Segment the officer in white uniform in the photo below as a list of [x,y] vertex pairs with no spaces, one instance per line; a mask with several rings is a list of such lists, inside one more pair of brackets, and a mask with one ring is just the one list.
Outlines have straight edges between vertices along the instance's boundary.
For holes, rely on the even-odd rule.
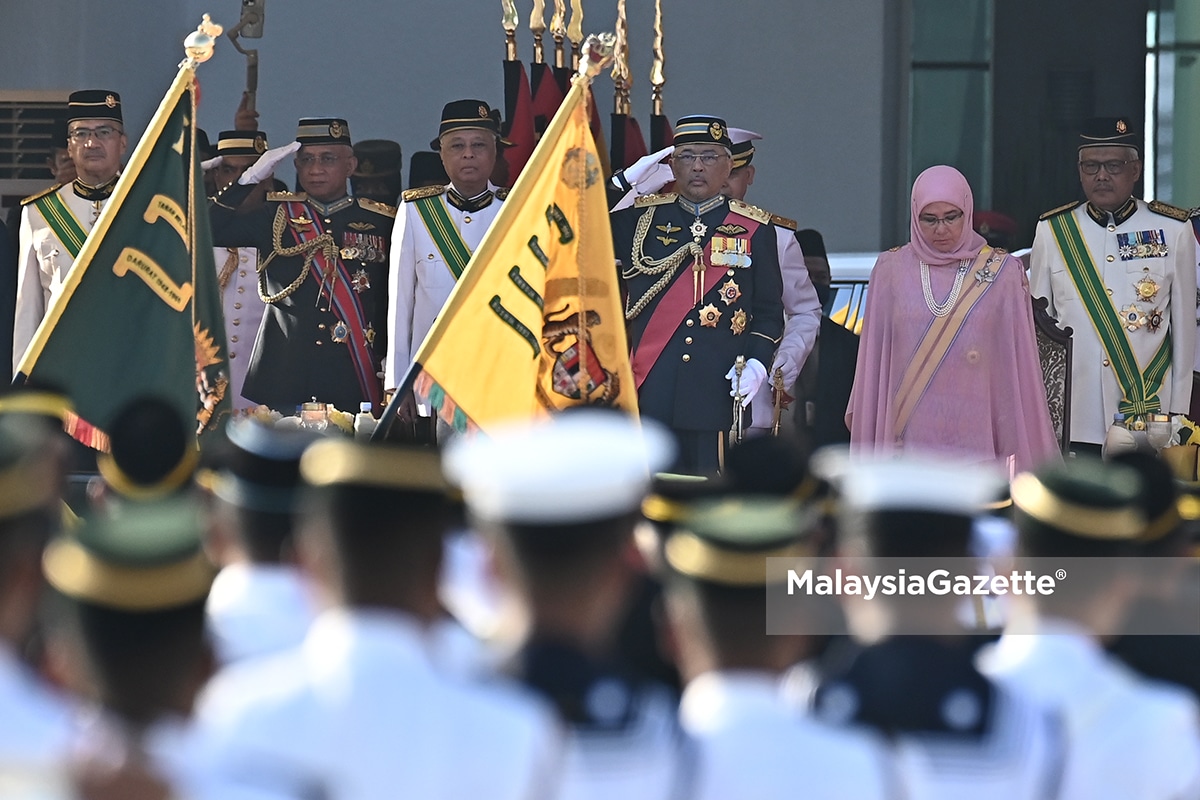
[[[389,390],[399,387],[416,353],[470,258],[498,213],[507,193],[490,182],[501,138],[499,127],[486,102],[475,100],[457,100],[444,105],[438,136],[430,145],[439,152],[450,183],[405,191],[394,222],[389,277],[389,346],[384,365],[384,387]],[[401,411],[411,416],[411,406]]]
[[544,420],[491,429],[487,436],[455,440],[447,451],[447,476],[461,487],[476,527],[496,541],[498,572],[521,599],[529,630],[506,670],[553,703],[568,730],[560,800],[632,800],[686,797],[694,775],[694,750],[677,725],[675,696],[664,686],[637,678],[612,645],[635,586],[633,531],[651,474],[671,461],[669,433],[648,419],[638,422],[614,411],[576,410]]
[[[1193,698],[1180,688],[1142,679],[1103,650],[1099,635],[1109,633],[1129,602],[1129,562],[1137,556],[1138,539],[1147,524],[1137,505],[1139,475],[1128,467],[1082,458],[1016,477],[1011,490],[1020,555],[1045,559],[1088,557],[1096,564],[1091,573],[1049,595],[1035,597],[1037,616],[1035,627],[1023,626],[980,654],[980,668],[993,679],[1061,716],[1068,740],[1061,796],[1064,800],[1159,800],[1200,797],[1200,712]],[[1100,564],[1114,565],[1102,572]]]
[[[879,611],[871,644],[824,656],[826,667],[810,703],[814,714],[829,723],[869,729],[887,738],[892,778],[900,788],[893,796],[921,798],[1046,798],[1055,798],[1065,743],[1053,715],[984,677],[973,664],[978,641],[964,629],[961,616],[964,597],[894,593],[868,602]],[[866,575],[897,574],[896,558],[923,558],[945,568],[947,559],[967,560],[971,554],[972,520],[1003,482],[980,466],[911,458],[851,461],[830,472],[841,498],[837,547],[845,570]],[[856,606],[846,603],[851,630],[857,637],[868,633]]]
[[[1084,124],[1079,147],[1079,174],[1087,202],[1076,201],[1043,214],[1037,227],[1031,257],[1031,293],[1049,300],[1048,312],[1062,325],[1074,329],[1070,438],[1078,451],[1097,451],[1116,413],[1125,413],[1127,425],[1142,426],[1146,413],[1183,414],[1189,412],[1195,349],[1196,241],[1185,211],[1159,202],[1147,203],[1131,195],[1142,173],[1141,142],[1129,118],[1097,118]],[[1131,397],[1120,379],[1123,374],[1139,385],[1145,375],[1147,388],[1136,387]],[[1091,289],[1081,288],[1083,279],[1089,279]]]
[[[260,297],[258,285],[258,250],[253,247],[214,247],[214,262],[217,269],[229,356],[230,372],[230,394],[235,412],[252,408],[257,405],[241,396],[253,345],[264,314],[264,304]],[[262,131],[220,131],[217,146],[218,155],[213,166],[218,186],[223,187],[235,180],[268,149],[266,134]]]
[[742,797],[763,800],[794,798],[887,798],[888,755],[872,734],[841,730],[785,706],[780,696],[780,675],[803,654],[804,637],[765,634],[763,627],[767,606],[764,576],[769,580],[766,558],[801,558],[812,553],[802,536],[803,522],[795,500],[733,497],[697,504],[665,542],[667,614],[686,685],[680,704],[681,727],[698,742],[696,800]]
[[56,185],[45,191],[24,199],[19,238],[19,259],[17,271],[17,295],[13,345],[13,369],[14,373],[53,299],[59,290],[78,253],[115,187],[127,145],[119,94],[106,90],[85,90],[72,93],[68,101],[67,148],[79,175],[69,186]]
[[437,599],[438,564],[450,511],[437,453],[427,449],[407,449],[326,439],[308,448],[301,460],[301,476],[313,489],[308,518],[313,524],[300,534],[300,548],[333,606],[319,616],[298,649],[232,666],[213,681],[199,705],[200,722],[219,740],[219,772],[298,794],[330,800],[391,800],[398,797],[447,798],[485,797],[518,800],[552,795],[559,744],[551,713],[529,696],[501,685],[475,686],[439,672],[431,658],[428,632],[442,611]]

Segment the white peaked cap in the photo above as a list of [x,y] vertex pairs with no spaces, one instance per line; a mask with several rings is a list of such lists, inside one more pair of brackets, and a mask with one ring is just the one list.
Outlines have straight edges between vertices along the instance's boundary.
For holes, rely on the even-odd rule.
[[669,431],[651,420],[637,420],[620,412],[583,409],[524,423],[498,427],[487,434],[455,440],[446,451],[442,465],[449,480],[462,488],[467,506],[473,514],[484,521],[532,524],[578,523],[615,516],[638,508],[649,488],[652,474],[666,468],[674,458],[675,446]]
[[728,131],[731,141],[735,145],[751,141],[764,139],[762,135],[756,132],[739,128],[729,127]]

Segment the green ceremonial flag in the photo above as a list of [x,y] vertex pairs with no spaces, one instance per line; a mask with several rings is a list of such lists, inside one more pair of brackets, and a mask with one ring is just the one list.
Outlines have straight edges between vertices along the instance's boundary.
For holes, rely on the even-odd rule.
[[195,96],[194,67],[183,66],[144,134],[21,361],[16,380],[63,389],[70,397],[80,418],[100,431],[76,438],[103,450],[108,439],[103,433],[124,405],[136,397],[154,395],[174,403],[185,420],[195,420],[197,437],[216,429],[231,407],[227,396],[229,365],[205,193],[195,145]]

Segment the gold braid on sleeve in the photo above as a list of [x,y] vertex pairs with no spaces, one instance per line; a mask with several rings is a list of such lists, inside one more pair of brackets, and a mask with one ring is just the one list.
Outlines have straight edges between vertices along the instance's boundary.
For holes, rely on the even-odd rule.
[[[272,304],[286,298],[295,292],[308,276],[317,251],[322,251],[328,260],[337,259],[338,249],[332,234],[326,232],[309,241],[290,247],[285,247],[282,242],[282,236],[287,224],[287,216],[284,205],[280,205],[276,213],[272,228],[274,251],[258,267],[260,297],[265,303]],[[267,293],[265,269],[276,256],[290,257],[303,254],[304,259],[300,273],[294,281],[279,292],[272,295]]]
[[636,318],[655,297],[671,282],[686,259],[690,256],[698,261],[703,259],[703,247],[694,241],[687,243],[674,252],[660,259],[653,259],[645,255],[643,245],[652,223],[655,209],[651,207],[646,210],[639,219],[636,225],[631,253],[631,267],[622,270],[622,278],[628,280],[639,275],[660,275],[659,279],[631,306],[627,298],[625,316],[627,321]]

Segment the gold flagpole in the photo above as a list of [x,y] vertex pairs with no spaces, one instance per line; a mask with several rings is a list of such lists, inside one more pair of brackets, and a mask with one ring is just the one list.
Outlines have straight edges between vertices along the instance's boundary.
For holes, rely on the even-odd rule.
[[575,72],[579,71],[584,38],[582,25],[583,21],[583,13],[582,0],[571,0],[571,16],[567,31],[567,35],[573,46],[571,70]]
[[566,11],[565,0],[554,0],[555,9],[550,21],[550,29],[555,45],[554,65],[556,69],[565,69],[564,48],[564,39],[566,35]]
[[501,0],[502,8],[502,25],[505,32],[506,53],[505,60],[512,61],[517,60],[517,48],[515,36],[516,29],[519,23],[518,15],[514,0]]
[[545,0],[534,0],[529,25],[531,31],[533,35],[534,47],[533,63],[544,63],[544,52],[543,39],[546,28],[545,17]]
[[661,0],[655,0],[655,12],[652,49],[652,65],[649,78],[652,88],[652,114],[658,116],[663,115],[663,101],[662,92],[665,81]]
[[630,97],[631,77],[629,67],[629,62],[627,34],[626,0],[618,0],[614,59],[611,74],[614,85],[614,114],[628,115],[630,111]]

